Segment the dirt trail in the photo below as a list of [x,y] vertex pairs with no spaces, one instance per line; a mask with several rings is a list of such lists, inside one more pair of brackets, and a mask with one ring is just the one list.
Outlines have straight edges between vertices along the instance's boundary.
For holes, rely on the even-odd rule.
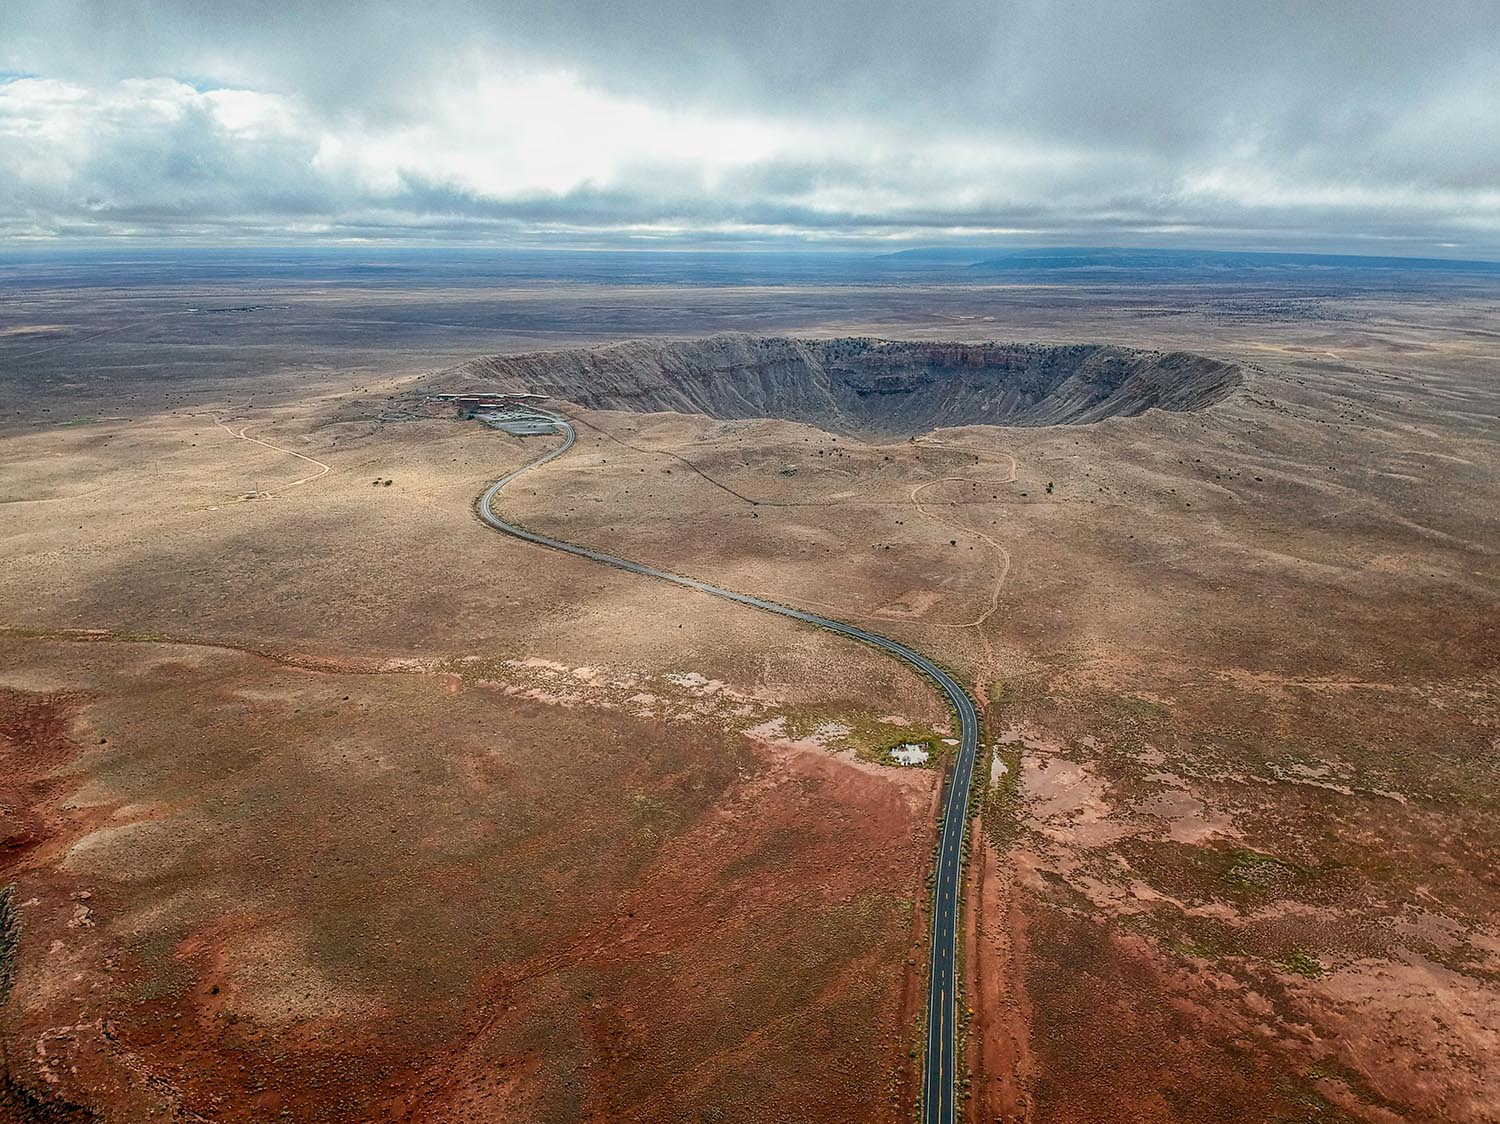
[[996,581],[992,589],[988,608],[974,620],[935,627],[954,628],[980,628],[998,608],[1000,592],[1009,573],[1011,558],[1010,552],[991,536],[961,521],[935,515],[924,507],[919,497],[922,492],[935,485],[953,481],[985,485],[1014,482],[1016,469],[1013,457],[1011,473],[1008,479],[997,481],[977,481],[961,477],[946,477],[922,483],[913,487],[910,493],[910,502],[922,517],[941,526],[953,527],[980,538],[995,551],[1000,564]]
[[332,466],[297,451],[278,446],[259,438],[248,435],[248,426],[241,427],[237,432],[216,415],[213,420],[221,428],[235,438],[257,444],[269,449],[298,458],[318,467],[320,471],[312,475],[295,480],[283,486],[286,490],[316,480],[332,471]]
[[164,633],[140,634],[126,633],[107,628],[80,628],[36,629],[0,624],[0,638],[88,643],[150,644],[201,648],[238,653],[299,670],[332,674],[422,674],[431,670],[430,662],[395,656],[379,659],[371,657],[338,657],[280,651],[249,645],[241,645]]
[[994,551],[999,561],[998,573],[990,596],[988,608],[973,620],[957,624],[932,626],[937,628],[956,629],[973,628],[979,637],[983,652],[973,686],[976,697],[983,701],[988,699],[987,685],[991,678],[994,662],[993,646],[984,627],[999,607],[1000,595],[1011,570],[1012,554],[992,536],[959,520],[944,517],[927,510],[919,497],[925,489],[941,483],[954,481],[983,486],[1011,484],[1017,480],[1018,463],[1011,453],[1002,453],[1009,463],[1009,473],[1004,478],[992,480],[977,480],[967,477],[943,477],[914,486],[909,494],[910,502],[921,517],[940,526],[955,528],[980,538]]

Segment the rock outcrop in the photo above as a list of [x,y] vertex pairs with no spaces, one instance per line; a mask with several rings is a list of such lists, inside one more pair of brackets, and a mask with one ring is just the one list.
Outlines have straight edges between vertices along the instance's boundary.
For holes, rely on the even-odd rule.
[[1238,366],[1185,352],[1148,352],[1103,345],[972,344],[888,341],[864,338],[821,340],[724,335],[689,341],[633,340],[599,347],[477,359],[435,375],[423,389],[542,392],[585,407],[642,412],[671,411],[728,419],[772,417],[808,423],[835,432],[881,437],[921,434],[940,427],[979,424],[1026,426],[1086,423],[1114,416],[1133,416],[1152,408],[1179,411],[1200,409],[1227,396],[1242,380]]

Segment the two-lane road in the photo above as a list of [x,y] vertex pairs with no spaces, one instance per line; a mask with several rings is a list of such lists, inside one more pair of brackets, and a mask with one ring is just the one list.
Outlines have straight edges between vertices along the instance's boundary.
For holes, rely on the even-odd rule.
[[505,521],[493,509],[497,495],[515,479],[565,454],[576,441],[576,430],[564,417],[548,414],[566,437],[561,445],[491,484],[478,500],[477,513],[486,524],[515,538],[821,627],[874,646],[907,663],[933,682],[946,697],[956,716],[959,729],[959,751],[943,800],[942,824],[932,896],[931,963],[927,1004],[927,1028],[922,1095],[924,1124],[952,1124],[956,1117],[957,938],[961,895],[962,856],[970,786],[978,744],[979,720],[973,701],[951,676],[927,657],[893,640],[852,625],[542,535]]

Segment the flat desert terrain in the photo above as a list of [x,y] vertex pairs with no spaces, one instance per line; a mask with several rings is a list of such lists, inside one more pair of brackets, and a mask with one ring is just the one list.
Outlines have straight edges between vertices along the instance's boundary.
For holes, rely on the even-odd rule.
[[[506,489],[499,507],[532,530],[853,623],[923,651],[961,678],[985,712],[963,939],[965,1104],[972,1122],[1500,1122],[1500,379],[1500,284],[1492,278],[969,279],[719,276],[710,283],[646,271],[543,277],[256,264],[241,276],[165,263],[112,270],[59,263],[0,267],[0,1120],[32,1121],[910,1121],[919,1089],[929,876],[950,715],[929,683],[883,654],[832,634],[497,535],[473,514],[479,493],[559,440],[505,435],[430,397],[437,392],[544,389],[579,431],[575,449]],[[993,340],[1017,354],[1116,357],[1157,391],[1092,414],[1076,401],[1022,419],[1009,399],[910,401],[892,355],[956,370]],[[756,358],[796,353],[856,380],[831,407]],[[910,741],[933,748],[927,766],[897,766],[888,751]],[[756,393],[716,392],[753,367]]]

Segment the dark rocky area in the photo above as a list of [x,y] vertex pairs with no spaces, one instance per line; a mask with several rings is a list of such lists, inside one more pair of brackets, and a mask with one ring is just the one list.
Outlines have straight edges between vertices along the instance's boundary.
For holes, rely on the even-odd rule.
[[633,340],[601,347],[477,359],[444,371],[423,383],[422,389],[543,392],[588,408],[644,412],[669,411],[729,419],[773,417],[813,424],[829,431],[878,437],[917,435],[940,427],[979,424],[1034,426],[1091,422],[1114,416],[1134,416],[1152,408],[1176,411],[1197,410],[1227,397],[1243,380],[1238,366],[1191,353],[1146,351],[1096,344],[933,343],[854,338],[828,340],[720,335],[692,341]]

